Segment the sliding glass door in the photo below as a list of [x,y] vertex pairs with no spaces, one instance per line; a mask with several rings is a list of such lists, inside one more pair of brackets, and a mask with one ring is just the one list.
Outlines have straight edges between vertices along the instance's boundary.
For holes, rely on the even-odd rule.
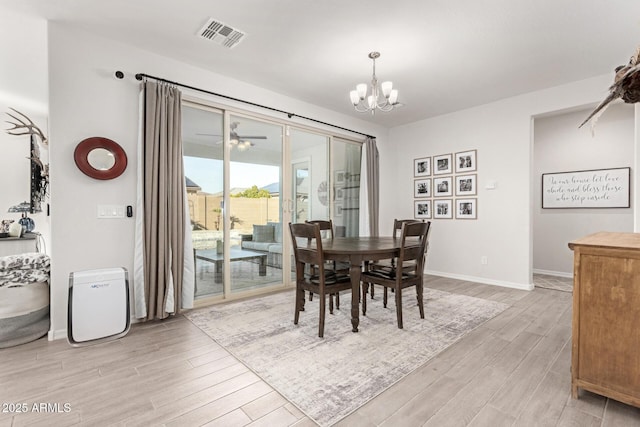
[[360,144],[334,138],[324,133],[289,126],[275,121],[224,111],[185,100],[183,107],[183,135],[185,172],[194,250],[197,299],[226,299],[291,286],[293,280],[290,237],[288,231],[288,222],[303,222],[307,220],[333,219],[337,236],[358,236],[359,215]]
[[361,162],[362,145],[345,140],[334,138],[332,144],[333,188],[334,192],[333,199],[333,220],[336,230],[336,235],[348,237],[357,237],[359,234],[359,220]]
[[325,220],[330,218],[330,199],[331,195],[329,177],[329,143],[330,139],[328,136],[296,128],[290,128],[290,151],[292,178],[291,185],[292,193],[289,198],[293,202],[292,217],[292,222],[303,222],[307,220]]
[[191,237],[193,242],[195,263],[195,298],[207,296],[222,296],[224,292],[222,270],[224,239],[224,229],[223,204],[224,198],[224,156],[223,133],[223,115],[222,111],[199,105],[185,104],[183,108],[183,120],[182,127],[187,195],[192,228]]
[[230,235],[229,253],[230,271],[230,292],[236,293],[283,284],[283,241],[284,237],[281,193],[283,146],[283,126],[237,115],[230,115],[229,211]]
[[257,292],[264,288],[284,286],[282,270],[283,266],[284,239],[282,205],[280,191],[283,174],[283,126],[221,111],[201,105],[186,102],[183,106],[183,128],[184,162],[195,259],[196,298],[228,298],[234,294]]

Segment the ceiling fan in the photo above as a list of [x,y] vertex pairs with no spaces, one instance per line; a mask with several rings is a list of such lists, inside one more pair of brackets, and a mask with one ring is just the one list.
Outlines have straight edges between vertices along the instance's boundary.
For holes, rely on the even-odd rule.
[[[230,145],[237,147],[241,152],[255,145],[254,143],[248,140],[262,139],[266,140],[268,136],[260,135],[240,135],[235,131],[240,123],[236,121],[230,124]],[[222,135],[216,134],[211,134],[199,133],[196,135],[211,136],[222,137]],[[216,142],[216,145],[222,144],[222,140]]]

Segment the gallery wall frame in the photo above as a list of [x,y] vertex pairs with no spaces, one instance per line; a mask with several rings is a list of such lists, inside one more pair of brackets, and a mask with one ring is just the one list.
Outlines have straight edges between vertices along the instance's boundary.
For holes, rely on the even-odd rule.
[[477,195],[477,184],[476,186],[477,174],[471,174],[467,175],[457,175],[455,178],[455,196],[462,196]]
[[414,159],[414,177],[431,176],[431,157],[424,157],[420,158]]
[[630,181],[631,167],[621,167],[620,168],[598,169],[563,172],[546,173],[542,174],[541,196],[543,209],[553,209],[608,208],[630,208]]
[[477,198],[469,198],[465,199],[456,199],[455,202],[456,219],[477,219]]
[[448,154],[439,155],[433,157],[433,175],[444,175],[453,173],[452,160],[452,154],[450,153]]
[[433,212],[433,219],[453,219],[453,208],[451,199],[439,199],[434,201]]
[[478,154],[477,148],[451,153],[413,158],[414,178],[414,219],[478,219],[478,166],[477,162]]
[[448,176],[446,177],[434,177],[433,184],[433,191],[434,197],[449,197],[453,195],[453,176]]
[[414,219],[432,219],[432,200],[415,200],[414,203]]
[[427,178],[423,179],[418,179],[414,180],[414,198],[422,198],[431,197],[432,193],[431,186],[431,178]]
[[465,173],[475,171],[477,170],[477,150],[473,149],[475,150],[471,150],[460,152],[455,153],[455,159],[454,157],[455,165],[455,173]]

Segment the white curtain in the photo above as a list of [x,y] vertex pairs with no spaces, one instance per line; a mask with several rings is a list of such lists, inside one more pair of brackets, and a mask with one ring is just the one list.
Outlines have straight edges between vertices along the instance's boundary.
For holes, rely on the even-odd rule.
[[368,185],[368,180],[366,163],[367,155],[367,148],[366,144],[362,144],[361,163],[360,189],[359,206],[359,211],[360,215],[359,226],[359,236],[370,236],[370,220],[369,213],[368,192],[369,194]]

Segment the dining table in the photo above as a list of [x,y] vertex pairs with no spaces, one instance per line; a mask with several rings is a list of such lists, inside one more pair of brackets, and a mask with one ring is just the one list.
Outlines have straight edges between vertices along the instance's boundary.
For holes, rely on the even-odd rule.
[[349,272],[352,290],[351,307],[351,320],[353,332],[358,332],[359,321],[360,301],[360,281],[363,263],[369,261],[374,261],[396,257],[400,254],[401,238],[387,237],[337,237],[322,241],[323,254],[325,259],[338,261],[349,262],[350,264]]

